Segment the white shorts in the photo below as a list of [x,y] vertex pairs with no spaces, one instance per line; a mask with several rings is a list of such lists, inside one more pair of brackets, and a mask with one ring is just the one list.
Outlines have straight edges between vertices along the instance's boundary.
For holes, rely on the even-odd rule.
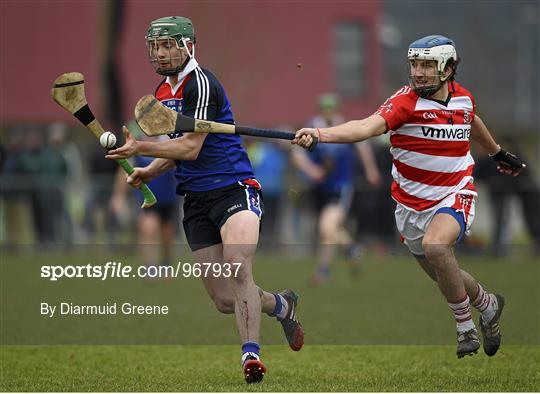
[[475,211],[475,196],[470,194],[464,194],[459,192],[450,195],[433,208],[427,211],[418,212],[410,209],[399,203],[397,205],[395,212],[395,219],[398,230],[404,242],[408,247],[411,253],[418,256],[422,256],[425,254],[422,245],[424,235],[435,214],[439,212],[445,212],[450,214],[455,217],[461,227],[461,230],[458,242],[464,234],[469,235],[470,231],[470,227],[473,223]]

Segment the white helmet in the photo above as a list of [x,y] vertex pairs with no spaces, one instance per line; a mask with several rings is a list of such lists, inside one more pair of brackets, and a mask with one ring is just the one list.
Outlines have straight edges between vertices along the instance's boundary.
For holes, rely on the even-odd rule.
[[[442,85],[446,81],[454,78],[459,60],[454,42],[449,38],[439,35],[430,35],[417,40],[410,44],[407,57],[409,61],[414,60],[429,60],[436,61],[440,80],[438,84],[430,86],[420,87],[416,87],[410,75],[409,77],[410,84],[420,97],[427,97],[436,92]],[[447,66],[452,67],[452,72],[448,75],[444,77],[444,71]]]

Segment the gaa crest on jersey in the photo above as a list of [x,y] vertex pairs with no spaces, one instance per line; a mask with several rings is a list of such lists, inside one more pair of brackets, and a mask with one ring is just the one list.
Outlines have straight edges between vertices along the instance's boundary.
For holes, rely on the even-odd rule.
[[468,110],[464,110],[464,112],[463,119],[464,123],[469,124],[472,122],[472,117],[471,119],[470,112]]
[[391,101],[389,100],[388,100],[382,105],[381,105],[379,109],[379,110],[375,113],[380,115],[384,113],[385,114],[392,112],[393,108],[393,105]]
[[181,112],[182,108],[182,99],[172,98],[173,99],[168,99],[161,101],[161,103],[170,109],[171,109],[177,112]]
[[422,117],[427,120],[428,119],[437,119],[437,115],[433,112],[423,112]]
[[462,211],[468,212],[467,211],[469,210],[472,205],[474,197],[472,195],[464,194],[458,194],[456,197],[454,207]]

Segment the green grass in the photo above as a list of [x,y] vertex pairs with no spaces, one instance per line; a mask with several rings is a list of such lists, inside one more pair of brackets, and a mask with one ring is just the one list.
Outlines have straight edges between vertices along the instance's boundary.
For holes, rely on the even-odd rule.
[[459,360],[454,355],[454,346],[308,346],[299,353],[293,353],[284,346],[267,346],[264,351],[268,372],[263,384],[248,387],[243,381],[238,356],[238,348],[233,346],[202,346],[59,346],[41,347],[10,346],[2,348],[2,391],[252,391],[496,391],[538,391],[540,387],[540,347],[508,346],[492,359],[482,354]]
[[[1,269],[1,390],[9,391],[540,391],[540,264],[530,257],[521,256],[511,262],[481,256],[460,258],[460,264],[487,287],[505,295],[507,303],[502,322],[503,346],[494,358],[481,354],[460,360],[455,357],[455,328],[451,313],[436,287],[408,256],[393,256],[384,260],[368,254],[360,278],[352,279],[343,263],[333,266],[331,281],[325,287],[313,288],[306,285],[313,266],[311,259],[260,254],[254,267],[255,278],[262,288],[273,290],[290,287],[301,293],[300,316],[306,331],[306,347],[297,354],[285,348],[280,325],[263,316],[261,335],[262,351],[269,372],[262,385],[248,387],[243,382],[240,366],[240,350],[233,317],[217,313],[198,279],[181,278],[159,283],[147,283],[140,280],[120,280],[100,281],[84,279],[50,282],[39,278],[39,267],[44,264],[97,264],[110,260],[137,264],[135,256],[78,251],[70,254],[3,254]],[[53,302],[64,301],[98,303],[112,301],[170,305],[171,313],[164,317],[62,317],[50,319],[39,315],[39,301]]]

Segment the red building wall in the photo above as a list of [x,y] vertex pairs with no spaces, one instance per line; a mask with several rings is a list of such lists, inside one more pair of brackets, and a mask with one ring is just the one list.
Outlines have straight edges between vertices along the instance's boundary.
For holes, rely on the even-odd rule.
[[[0,62],[1,99],[0,108],[2,121],[33,121],[54,120],[63,117],[58,107],[50,98],[50,89],[55,78],[64,71],[82,71],[91,82],[99,79],[99,35],[98,8],[94,2],[1,1],[0,45],[1,51]],[[97,98],[97,84],[89,83],[87,87],[87,94],[90,101],[95,102]]]
[[[121,82],[124,95],[123,118],[130,119],[134,104],[140,96],[153,92],[161,77],[155,74],[147,59],[144,37],[149,21],[157,17],[176,14],[190,17],[193,21],[197,36],[197,58],[201,65],[213,71],[223,83],[231,100],[238,123],[257,125],[301,124],[314,113],[316,96],[323,92],[335,90],[332,51],[333,28],[339,20],[358,20],[364,22],[368,36],[367,96],[363,98],[343,101],[346,117],[358,117],[373,112],[381,98],[381,56],[376,31],[380,11],[378,2],[303,2],[268,2],[198,1],[194,2],[146,1],[126,1],[124,7],[122,45],[116,56],[122,75]],[[61,112],[49,97],[51,84],[55,77],[65,71],[80,71],[85,74],[88,100],[98,116],[102,113],[101,75],[106,3],[101,1],[57,2],[30,1],[3,2],[1,79],[2,89],[1,121],[35,121],[70,120],[69,115]]]

